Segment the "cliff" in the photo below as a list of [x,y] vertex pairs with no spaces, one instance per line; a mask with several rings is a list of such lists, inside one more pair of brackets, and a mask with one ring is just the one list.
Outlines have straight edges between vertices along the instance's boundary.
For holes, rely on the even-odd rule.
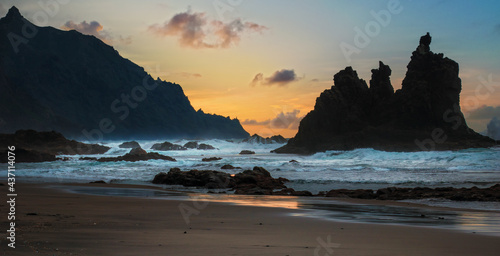
[[4,18],[0,19],[0,109],[0,133],[11,133],[21,129],[30,129],[47,131],[55,130],[70,138],[89,140],[133,138],[131,139],[184,138],[245,138],[249,136],[237,119],[208,114],[194,110],[180,85],[152,78],[143,68],[124,58],[113,48],[93,36],[84,35],[76,31],[63,31],[50,27],[39,27],[34,25],[20,14],[17,8],[12,7]]

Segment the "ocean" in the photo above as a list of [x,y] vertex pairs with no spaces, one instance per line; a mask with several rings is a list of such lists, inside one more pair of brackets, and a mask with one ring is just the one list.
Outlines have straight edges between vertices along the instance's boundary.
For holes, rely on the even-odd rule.
[[[286,185],[297,190],[306,190],[316,193],[340,188],[353,189],[375,189],[392,186],[407,187],[470,187],[474,186],[485,187],[500,183],[500,147],[481,149],[470,149],[455,151],[415,152],[387,152],[370,149],[358,149],[351,151],[329,151],[307,156],[287,154],[275,154],[269,152],[282,144],[255,144],[243,142],[232,142],[224,140],[206,140],[197,142],[215,146],[216,150],[155,151],[176,158],[176,162],[157,160],[134,162],[109,162],[105,163],[77,160],[82,156],[61,156],[70,158],[70,161],[62,161],[38,163],[17,163],[17,180],[57,182],[86,182],[98,180],[117,183],[148,184],[158,172],[168,172],[169,168],[177,167],[183,170],[216,170],[236,173],[242,170],[220,170],[221,166],[228,164],[245,169],[251,169],[255,166],[265,167],[273,177],[283,177],[291,180]],[[96,157],[110,157],[124,155],[131,150],[117,147],[123,142],[110,141],[103,144],[112,148],[105,155],[90,155]],[[143,149],[150,151],[151,145],[164,141],[138,141]],[[221,161],[207,162],[200,161],[206,157],[221,157]],[[238,155],[241,150],[253,150],[255,155]],[[169,141],[183,146],[188,141],[184,140]],[[6,168],[1,168],[0,175],[6,177],[7,173]]]
[[[375,189],[394,186],[403,187],[488,187],[500,182],[500,147],[479,149],[470,149],[454,151],[416,152],[387,152],[370,149],[360,149],[349,151],[328,151],[311,155],[275,154],[269,152],[283,144],[257,144],[219,140],[205,140],[197,142],[214,146],[217,150],[153,151],[176,158],[176,162],[157,160],[134,162],[100,162],[79,160],[80,156],[62,155],[69,161],[61,161],[38,163],[16,163],[16,182],[49,183],[87,183],[91,181],[103,180],[108,183],[152,185],[151,181],[158,172],[168,172],[170,168],[177,167],[185,171],[194,169],[223,171],[233,174],[241,171],[241,169],[221,170],[222,166],[228,164],[245,169],[251,169],[255,166],[265,167],[273,177],[284,177],[291,181],[285,184],[296,190],[306,190],[316,193],[333,189]],[[411,217],[410,222],[421,221],[418,214],[394,214],[394,209],[361,209],[358,214],[350,208],[346,210],[344,203],[339,204],[333,201],[303,198],[291,200],[295,203],[302,201],[300,208],[311,209],[306,215],[310,217],[319,216],[337,220],[354,219],[363,222],[387,218],[395,223],[404,224],[406,220],[399,220],[399,215]],[[459,202],[440,199],[407,200],[408,202],[437,206],[481,210],[485,210],[490,213],[469,213],[488,215],[478,225],[474,225],[474,230],[499,235],[500,229],[495,228],[500,221],[500,202]],[[102,144],[112,148],[103,155],[89,155],[93,157],[112,157],[126,154],[131,150],[118,147],[123,141],[109,141]],[[458,217],[454,217],[453,226],[461,230],[470,226],[455,223],[469,223],[469,217],[454,213]],[[180,186],[168,186],[162,185],[158,187],[187,192],[209,192],[205,189],[187,188]],[[143,149],[150,151],[151,145],[164,141],[138,141]],[[221,157],[221,161],[203,162],[203,157]],[[243,150],[253,150],[256,154],[251,155],[238,155]],[[7,169],[1,166],[0,175],[7,178]],[[182,146],[187,140],[169,141]],[[251,201],[270,200],[265,198],[253,197]],[[289,200],[278,197],[270,204],[275,204],[281,200]],[[239,204],[242,200],[239,196],[234,201]],[[212,201],[223,200],[211,198]],[[441,218],[430,218],[435,221]]]

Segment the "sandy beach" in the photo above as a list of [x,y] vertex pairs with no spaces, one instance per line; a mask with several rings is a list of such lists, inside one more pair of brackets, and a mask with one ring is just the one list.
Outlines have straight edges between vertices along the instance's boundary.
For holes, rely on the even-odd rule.
[[[235,205],[223,203],[177,200],[162,200],[133,197],[99,196],[70,193],[44,185],[28,184],[17,184],[18,196],[16,200],[16,249],[8,248],[6,238],[2,239],[2,255],[322,255],[497,255],[500,250],[500,237],[490,236],[431,228],[389,225],[350,223],[292,216],[299,211],[293,209]],[[125,187],[138,187],[130,185],[91,184],[86,186]],[[6,200],[1,203],[3,216],[7,213]],[[2,218],[2,229],[6,230],[8,223],[6,218]],[[184,217],[180,209],[184,211]]]

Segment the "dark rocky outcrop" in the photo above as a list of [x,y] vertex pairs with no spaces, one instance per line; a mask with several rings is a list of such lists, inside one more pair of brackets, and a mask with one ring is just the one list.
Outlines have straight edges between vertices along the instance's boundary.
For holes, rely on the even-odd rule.
[[197,149],[198,147],[198,143],[193,141],[189,142],[188,142],[182,147],[189,149]]
[[218,157],[212,157],[208,158],[203,158],[202,161],[205,162],[209,162],[222,160],[222,158]]
[[241,141],[244,142],[255,144],[271,144],[275,143],[279,144],[283,144],[287,142],[287,139],[280,135],[276,135],[271,137],[264,138],[258,135],[259,134],[255,134],[250,137],[243,140]]
[[129,141],[131,142],[125,142],[119,145],[119,148],[141,148],[140,144],[138,142],[134,141]]
[[180,185],[187,186],[202,187],[212,189],[216,188],[225,189],[234,189],[236,194],[264,194],[269,195],[273,194],[274,190],[287,188],[284,184],[287,180],[283,178],[274,179],[268,171],[261,167],[254,167],[254,170],[246,170],[233,176],[224,172],[205,170],[206,171],[193,170],[185,172],[182,171],[178,168],[173,168],[167,173],[160,173],[155,176],[152,183],[157,184]]
[[67,139],[61,134],[53,131],[51,132],[39,132],[32,130],[20,130],[12,134],[0,134],[0,147],[3,151],[9,146],[15,146],[16,160],[18,162],[37,162],[54,161],[56,155],[71,155],[102,154],[106,152],[111,148],[96,144],[87,144]]
[[285,188],[281,190],[273,192],[273,195],[282,195],[299,196],[313,196],[313,194],[309,191],[296,191],[292,188]]
[[212,146],[207,144],[202,143],[198,145],[197,149],[200,150],[215,150],[216,148]]
[[255,154],[255,152],[250,150],[243,150],[238,154],[242,155],[246,155]]
[[460,108],[459,96],[461,91],[461,83],[458,64],[452,60],[430,51],[431,36],[427,34],[421,38],[420,44],[413,53],[401,89],[395,92],[390,82],[391,68],[379,61],[379,68],[373,70],[369,88],[364,80],[359,78],[356,72],[350,66],[334,75],[334,86],[324,92],[317,98],[314,110],[308,113],[300,123],[299,130],[295,137],[289,140],[288,144],[274,151],[278,153],[311,153],[329,150],[351,150],[357,148],[371,148],[388,151],[456,150],[466,148],[495,146],[496,142],[475,132],[467,126]]
[[107,184],[105,181],[101,180],[96,180],[98,181],[92,181],[88,183],[90,184]]
[[116,157],[104,157],[100,158],[88,157],[80,158],[80,160],[89,160],[101,162],[113,162],[124,161],[133,162],[140,161],[157,160],[176,161],[174,158],[167,156],[154,152],[146,152],[144,149],[140,148],[134,148],[128,153],[122,156]]
[[251,194],[272,195],[274,190],[286,188],[284,183],[289,180],[282,178],[273,178],[268,171],[261,167],[254,167],[253,170],[246,170],[240,173],[237,173],[233,178],[235,182],[235,194]]
[[202,143],[200,144],[198,144],[198,142],[191,141],[193,142],[190,142],[186,143],[183,147],[187,149],[191,149],[206,150],[215,150],[216,148],[210,145]]
[[234,182],[229,174],[224,172],[214,171],[204,171],[192,170],[185,172],[182,171],[178,168],[171,168],[167,174],[163,172],[156,175],[151,183],[157,184],[178,185],[182,185],[188,187],[202,187],[211,189],[216,188],[230,188],[235,186]]
[[0,110],[0,133],[12,133],[19,129],[50,130],[58,131],[69,138],[83,140],[102,140],[130,138],[140,139],[197,138],[246,138],[250,135],[244,130],[238,120],[197,111],[193,108],[180,85],[152,78],[143,68],[124,58],[113,47],[90,35],[84,35],[74,30],[64,31],[50,27],[38,27],[23,17],[16,8],[12,7],[6,16],[0,19]]
[[376,190],[376,191],[368,189],[360,189],[354,190],[340,189],[332,190],[326,193],[326,197],[344,197],[364,199],[393,200],[421,199],[434,198],[446,199],[458,201],[495,201],[500,202],[500,184],[497,184],[488,188],[479,188],[475,187],[469,188],[460,188],[446,187],[430,188],[424,187],[408,188],[390,187]]
[[[55,155],[43,152],[35,151],[37,150],[28,150],[21,148],[17,148],[13,151],[15,155],[15,161],[16,163],[27,162],[43,162],[54,161],[58,160]],[[4,150],[0,151],[0,155],[4,157],[0,157],[0,163],[7,163],[8,161],[8,152]]]
[[164,142],[162,143],[157,143],[152,146],[151,149],[155,150],[164,151],[180,150],[184,150],[188,149],[180,145],[175,144],[168,142]]
[[235,167],[229,164],[225,164],[227,165],[224,165],[220,168],[223,169],[231,170],[236,169],[241,169],[241,167]]

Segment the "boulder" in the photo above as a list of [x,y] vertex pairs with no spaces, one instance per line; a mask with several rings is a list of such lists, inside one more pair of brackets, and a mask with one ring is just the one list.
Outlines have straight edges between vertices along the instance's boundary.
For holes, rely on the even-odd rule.
[[102,180],[99,180],[95,181],[89,182],[89,184],[108,184],[104,181]]
[[282,195],[299,196],[313,196],[313,194],[309,191],[295,191],[294,189],[290,188],[286,188],[279,191],[273,192],[273,195]]
[[211,189],[218,188],[229,188],[235,185],[234,184],[231,178],[230,174],[222,172],[216,171],[203,171],[193,170],[185,172],[182,171],[178,168],[171,168],[168,173],[160,173],[155,176],[152,183],[157,184],[178,185],[182,185],[188,187],[203,187]]
[[139,143],[135,141],[131,141],[129,142],[125,142],[119,145],[119,148],[139,148],[141,147]]
[[220,168],[223,169],[231,169],[229,170],[236,169],[242,169],[239,167],[235,167],[229,164],[225,164],[227,165],[224,165]]
[[197,149],[198,147],[198,143],[194,141],[190,141],[192,142],[188,142],[182,147],[189,149]]
[[90,157],[80,158],[80,160],[89,160],[101,162],[111,162],[124,161],[133,162],[140,161],[157,160],[176,161],[175,159],[169,156],[162,155],[158,153],[154,152],[149,152],[151,153],[146,152],[144,149],[140,148],[134,148],[128,153],[122,156],[116,157],[108,157],[96,158]]
[[373,190],[367,189],[358,189],[354,190],[342,189],[339,189],[335,190],[331,190],[324,195],[327,197],[347,197],[351,198],[368,199],[375,199],[377,196]]
[[238,154],[243,155],[255,154],[255,152],[253,151],[247,150],[243,150]]
[[325,194],[328,197],[344,197],[364,199],[393,200],[422,199],[435,198],[459,201],[493,201],[500,202],[500,184],[495,185],[487,188],[476,188],[478,187],[466,188],[440,187],[436,188],[421,187],[409,188],[392,187],[382,188],[375,191],[367,189],[359,189],[355,190],[341,189],[331,190]]
[[272,194],[274,190],[286,188],[284,184],[287,180],[283,178],[279,178],[277,179],[273,178],[267,170],[261,167],[254,167],[253,170],[246,170],[242,172],[237,174],[233,177],[235,184],[235,194]]
[[208,158],[203,158],[202,161],[205,162],[209,162],[222,160],[222,158],[216,157],[212,157]]
[[204,143],[200,144],[199,144],[197,148],[197,149],[202,150],[215,150],[216,148],[210,145],[206,144],[202,144]]
[[131,151],[126,155],[135,156],[146,155],[148,154],[145,150],[140,147],[138,147],[131,149]]
[[284,184],[287,180],[283,178],[274,179],[268,171],[261,167],[254,167],[254,170],[246,170],[233,176],[224,172],[205,170],[201,171],[195,170],[184,172],[177,168],[173,168],[167,173],[162,172],[156,175],[152,182],[155,184],[179,185],[209,188],[219,188],[234,189],[236,194],[264,194],[269,195],[273,194],[274,190],[283,189],[287,187]]
[[157,143],[152,146],[151,149],[161,151],[171,151],[182,150],[186,150],[186,148],[180,145],[175,144],[168,142],[165,142],[161,143]]

